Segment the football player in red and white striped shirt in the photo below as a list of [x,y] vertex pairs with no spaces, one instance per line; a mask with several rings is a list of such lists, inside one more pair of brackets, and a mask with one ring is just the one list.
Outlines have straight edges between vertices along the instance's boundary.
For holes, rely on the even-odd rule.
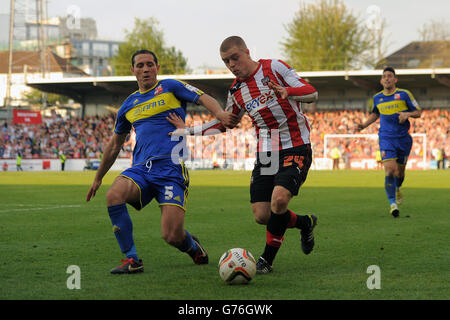
[[[312,251],[314,244],[313,230],[317,223],[317,217],[313,215],[298,215],[287,209],[289,202],[293,196],[297,195],[300,187],[306,179],[311,162],[310,127],[307,118],[302,114],[301,102],[309,103],[316,100],[318,93],[314,87],[298,76],[296,72],[281,60],[269,59],[253,60],[243,39],[233,35],[223,41],[220,48],[220,55],[226,66],[236,77],[228,93],[226,111],[230,111],[241,118],[247,112],[255,128],[258,141],[257,152],[257,160],[253,171],[250,189],[252,208],[256,222],[267,225],[267,236],[265,249],[257,263],[257,273],[262,274],[271,272],[273,261],[283,241],[286,228],[300,228],[302,250],[306,255]],[[202,125],[174,131],[174,135],[195,134],[207,135],[225,131],[225,127],[217,119]],[[184,126],[173,118],[170,120],[178,129]]]

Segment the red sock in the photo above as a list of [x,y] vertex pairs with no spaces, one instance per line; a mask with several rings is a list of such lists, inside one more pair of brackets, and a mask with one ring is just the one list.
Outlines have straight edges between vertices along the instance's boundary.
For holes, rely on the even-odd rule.
[[267,230],[266,233],[266,244],[272,247],[279,248],[280,248],[284,240],[284,236],[278,236],[274,235]]
[[287,228],[296,228],[297,223],[297,219],[298,217],[295,213],[290,210],[288,210],[288,211],[290,215],[290,219],[288,223]]

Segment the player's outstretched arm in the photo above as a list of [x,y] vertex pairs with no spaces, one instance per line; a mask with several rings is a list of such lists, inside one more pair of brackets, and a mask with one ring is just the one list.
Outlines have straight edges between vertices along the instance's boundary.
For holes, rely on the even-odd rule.
[[170,113],[168,117],[165,118],[177,128],[173,132],[169,132],[169,136],[180,136],[199,135],[203,136],[204,135],[213,135],[222,133],[226,131],[226,129],[220,121],[216,119],[200,125],[192,127],[186,127],[185,123],[181,117],[174,113]]
[[371,112],[367,120],[363,123],[358,123],[356,127],[357,131],[360,131],[364,129],[376,121],[379,117],[379,116],[377,113]]
[[120,135],[115,133],[114,134],[110,141],[105,148],[103,157],[93,182],[87,194],[86,199],[87,202],[94,197],[97,191],[101,185],[103,177],[108,171],[114,163],[125,141],[127,134]]
[[216,99],[206,94],[204,94],[199,98],[198,102],[210,111],[225,127],[230,128],[234,128],[240,120],[238,116],[230,112],[223,110],[219,104]]

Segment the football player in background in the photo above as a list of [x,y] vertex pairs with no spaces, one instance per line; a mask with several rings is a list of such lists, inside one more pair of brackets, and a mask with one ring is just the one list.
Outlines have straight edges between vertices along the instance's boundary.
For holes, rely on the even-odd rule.
[[400,190],[405,177],[405,169],[412,145],[413,140],[409,133],[410,123],[408,118],[419,118],[421,115],[421,109],[410,91],[396,87],[398,78],[393,67],[386,67],[383,71],[380,82],[384,89],[373,97],[373,108],[367,120],[363,123],[357,125],[357,130],[362,130],[370,125],[380,118],[379,138],[379,142],[381,157],[385,170],[385,189],[390,206],[390,214],[394,217],[398,217],[400,212],[398,206],[403,200],[403,196]]

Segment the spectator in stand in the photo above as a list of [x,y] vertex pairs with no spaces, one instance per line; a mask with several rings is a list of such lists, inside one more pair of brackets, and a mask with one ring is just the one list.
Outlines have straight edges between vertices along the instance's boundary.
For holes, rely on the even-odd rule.
[[[68,117],[64,119],[55,115],[49,118],[43,118],[42,125],[33,125],[9,124],[5,121],[0,121],[0,158],[7,159],[14,158],[16,153],[23,150],[22,158],[58,158],[57,149],[66,149],[66,155],[69,159],[87,158],[90,154],[97,158],[102,149],[103,141],[109,140],[108,133],[112,131],[114,126],[114,115],[88,117],[84,120],[78,117]],[[255,154],[250,148],[254,147],[256,137],[249,118],[244,116],[236,129],[230,134],[226,134],[213,140],[208,138],[188,137],[187,142],[191,158],[201,158],[205,148],[209,146],[209,152],[216,151],[218,157],[227,157],[229,161],[235,158],[234,151],[237,158]],[[310,138],[314,152],[314,158],[322,158],[324,150],[324,135],[328,133],[353,133],[355,119],[367,120],[368,113],[360,110],[328,110],[326,111],[312,111],[306,114],[312,126]],[[450,154],[450,110],[442,109],[427,109],[422,112],[424,116],[411,123],[411,133],[427,133],[427,158],[433,159],[432,149],[441,148],[446,156]],[[351,158],[374,158],[377,148],[377,140],[359,139],[336,139],[342,147],[348,145]],[[187,113],[186,126],[192,126],[211,121],[213,119],[209,113]],[[417,142],[411,151],[411,157],[422,157],[424,152],[421,138],[415,138]],[[365,133],[373,134],[378,132],[378,124],[376,123],[365,129]],[[125,147],[119,156],[126,158],[131,156],[131,150]],[[234,146],[231,150],[226,150],[226,146]]]

